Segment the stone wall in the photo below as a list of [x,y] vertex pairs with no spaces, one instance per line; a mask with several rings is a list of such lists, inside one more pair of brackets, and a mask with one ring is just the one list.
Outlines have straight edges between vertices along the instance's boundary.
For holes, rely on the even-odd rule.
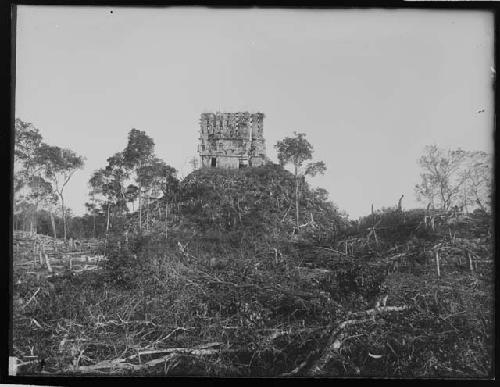
[[201,156],[201,163],[202,167],[213,167],[212,161],[215,157],[216,163],[215,167],[219,168],[232,169],[238,169],[240,166],[240,159],[237,157],[232,157],[220,155],[215,155],[211,156],[204,155],[206,156]]
[[200,142],[198,150],[201,160],[202,167],[213,167],[213,159],[215,158],[215,167],[224,168],[238,168],[248,165],[254,166],[263,165],[265,158],[265,141],[263,137],[263,122],[264,114],[260,113],[255,113],[205,113],[201,114],[200,123]]

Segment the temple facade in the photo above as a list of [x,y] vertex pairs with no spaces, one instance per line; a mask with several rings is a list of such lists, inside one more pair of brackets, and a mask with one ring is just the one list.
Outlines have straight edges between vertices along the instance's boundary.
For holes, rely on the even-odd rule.
[[218,113],[202,113],[200,120],[200,141],[198,150],[202,167],[207,167],[233,169],[263,165],[266,159],[265,142],[263,135],[263,124],[264,114],[243,112],[233,113]]

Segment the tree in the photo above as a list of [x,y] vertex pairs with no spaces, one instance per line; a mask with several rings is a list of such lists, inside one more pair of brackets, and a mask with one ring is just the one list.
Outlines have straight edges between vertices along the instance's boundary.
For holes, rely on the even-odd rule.
[[64,231],[64,238],[66,241],[67,233],[66,215],[67,214],[64,202],[64,189],[76,170],[83,168],[84,162],[84,158],[78,155],[70,149],[61,148],[57,146],[52,146],[42,143],[39,148],[37,156],[37,163],[44,166],[45,172],[45,176],[52,182],[54,189],[61,201],[61,205]]
[[[289,240],[290,232],[296,231],[296,219],[294,211],[295,197],[295,183],[293,173],[272,162],[258,168],[247,168],[237,171],[214,169],[201,169],[193,172],[180,182],[177,197],[182,204],[179,210],[182,215],[183,222],[198,233],[212,236],[221,241],[232,241],[240,246],[247,246],[246,242],[261,247],[269,243],[274,247],[278,244]],[[323,189],[311,190],[307,182],[302,185],[300,203],[301,215],[307,225],[300,225],[301,239],[312,240],[334,239],[336,231],[343,229],[344,222],[334,204],[328,201],[328,193]]]
[[110,219],[112,216],[114,220],[128,210],[127,205],[128,198],[126,183],[129,177],[129,172],[125,164],[123,152],[117,152],[107,159],[107,164],[105,167],[95,171],[92,175],[89,181],[91,201],[95,201],[96,207],[100,206],[106,214],[106,235],[108,235],[110,227]]
[[40,171],[38,170],[31,176],[27,176],[22,179],[22,187],[16,194],[16,199],[14,213],[15,215],[19,215],[20,211],[28,211],[29,223],[30,232],[34,233],[38,233],[38,215],[39,205],[41,204],[45,207],[49,208],[52,206],[54,197],[52,185],[40,175]]
[[102,206],[102,201],[98,199],[98,196],[95,191],[91,189],[89,193],[89,201],[85,203],[85,208],[86,206],[87,211],[92,217],[93,222],[93,226],[92,237],[96,239],[96,217],[99,213],[99,211]]
[[295,137],[287,137],[280,141],[279,140],[275,146],[278,153],[278,158],[281,166],[291,163],[294,168],[295,194],[296,226],[297,234],[299,230],[299,181],[305,179],[305,175],[314,176],[318,173],[323,174],[326,170],[326,166],[323,161],[308,164],[304,166],[304,162],[312,159],[313,147],[305,138],[306,134],[294,132]]
[[160,188],[163,194],[163,198],[165,203],[165,238],[168,238],[168,224],[169,204],[175,199],[179,186],[179,181],[177,178],[177,173],[176,169],[168,165],[164,165],[161,170],[161,174],[163,178],[161,183]]
[[23,211],[27,210],[31,213],[30,218],[30,232],[36,232],[38,203],[43,198],[43,194],[48,192],[41,175],[43,167],[38,161],[37,156],[41,145],[42,137],[38,130],[33,124],[24,122],[18,118],[15,121],[14,163],[14,172],[15,206],[18,207],[15,213],[19,213],[20,209],[19,205],[23,202]]
[[39,202],[41,202],[43,208],[45,208],[49,213],[51,223],[52,231],[54,238],[58,237],[57,236],[56,227],[54,215],[55,209],[56,204],[57,206],[58,196],[54,191],[51,183],[40,177],[34,183],[36,190],[33,190],[40,196],[37,199],[37,207]]
[[164,186],[167,173],[169,167],[166,165],[164,161],[155,157],[151,157],[147,164],[142,165],[137,171],[137,176],[139,184],[142,188],[147,201],[146,208],[146,227],[148,227],[149,221],[149,201],[151,197],[159,198],[162,193],[162,187]]
[[113,216],[116,217],[128,211],[127,204],[127,191],[126,182],[130,176],[129,172],[126,167],[123,152],[118,152],[107,159],[108,164],[103,171],[108,179],[107,184],[109,185],[106,187],[108,196],[113,207]]
[[434,145],[430,146],[426,146],[423,154],[418,161],[419,164],[423,170],[421,174],[421,183],[414,186],[418,201],[426,201],[432,204],[432,206],[438,206],[447,211],[453,204],[457,203],[460,196],[460,192],[465,180],[464,176],[460,173],[465,161],[467,157],[467,153],[461,149],[453,150],[445,150]]
[[461,192],[461,201],[465,208],[469,205],[477,205],[482,211],[489,212],[491,209],[492,180],[492,156],[486,152],[480,151],[472,151],[466,153],[466,158],[460,173],[464,183]]
[[154,143],[153,139],[146,135],[145,131],[141,131],[136,129],[131,129],[128,135],[128,142],[126,147],[123,152],[124,160],[124,165],[131,170],[135,171],[136,176],[136,180],[139,186],[138,188],[139,200],[139,230],[142,230],[142,184],[141,186],[142,179],[140,171],[143,166],[148,164],[153,157],[154,151]]
[[127,203],[132,203],[132,211],[134,211],[134,203],[136,199],[137,201],[138,196],[138,192],[139,188],[135,185],[133,184],[129,184],[127,187],[125,197],[126,195]]
[[110,220],[110,209],[111,203],[116,199],[116,192],[115,192],[111,174],[104,168],[94,171],[89,181],[89,185],[91,190],[89,194],[95,206],[97,212],[99,205],[106,215],[106,238],[109,232]]
[[18,118],[15,119],[15,143],[14,152],[15,160],[23,167],[28,167],[32,165],[36,165],[35,158],[36,151],[39,147],[41,145],[42,137],[37,128],[33,124],[24,122]]

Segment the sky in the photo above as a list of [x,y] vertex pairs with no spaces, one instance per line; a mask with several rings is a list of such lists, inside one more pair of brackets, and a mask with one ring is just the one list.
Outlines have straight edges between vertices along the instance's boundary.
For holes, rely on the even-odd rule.
[[65,201],[76,215],[83,214],[88,196],[88,181],[93,171],[104,166],[107,158],[125,147],[128,133],[132,128],[143,130],[154,139],[156,154],[186,176],[190,171],[189,160],[197,154],[200,114],[204,112],[263,112],[267,155],[277,162],[274,144],[295,131],[303,132],[314,148],[313,161],[325,161],[327,168],[325,175],[309,179],[311,185],[327,189],[330,199],[353,218],[368,214],[372,204],[377,208],[394,206],[404,193],[403,208],[421,207],[414,194],[420,171],[417,162],[426,145],[493,152],[493,112],[494,31],[493,14],[484,11],[351,9],[346,10],[212,9],[200,7],[144,8],[119,7],[23,6],[17,8],[15,116],[38,127],[46,143],[69,148],[86,157],[85,169],[76,172],[65,190]]

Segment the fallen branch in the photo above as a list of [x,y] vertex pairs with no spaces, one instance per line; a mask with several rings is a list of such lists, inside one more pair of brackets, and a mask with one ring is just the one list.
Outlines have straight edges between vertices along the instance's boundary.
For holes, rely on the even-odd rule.
[[256,290],[265,291],[271,291],[281,293],[291,297],[306,300],[310,299],[319,298],[320,296],[316,294],[307,292],[299,291],[292,291],[282,288],[278,283],[276,287],[265,286],[254,284],[237,284],[230,282],[219,280],[213,280],[208,283],[214,284],[227,285],[231,286],[235,288],[252,288]]
[[153,344],[154,345],[167,339],[173,335],[175,333],[182,330],[182,331],[186,331],[196,329],[194,328],[188,328],[182,327],[178,327],[176,328],[164,337],[161,338],[156,340]]
[[[401,311],[409,308],[406,306],[386,306],[388,307],[375,308],[360,312],[352,313],[350,317],[370,316],[370,318],[356,319],[351,319],[344,321],[335,327],[330,326],[327,329],[327,334],[329,338],[326,345],[322,351],[319,349],[311,352],[301,364],[291,371],[286,373],[281,374],[281,376],[292,376],[298,374],[309,367],[308,376],[317,376],[322,372],[324,368],[335,354],[340,349],[342,342],[349,338],[355,337],[357,335],[344,338],[341,333],[346,327],[358,324],[361,324],[372,321],[374,316],[380,313],[383,313]],[[320,354],[319,358],[310,365],[313,358]]]
[[353,317],[367,315],[371,316],[380,313],[391,312],[400,311],[410,308],[407,306],[387,306],[383,307],[375,308],[364,311],[353,313],[352,313],[348,316]]
[[27,305],[31,303],[31,302],[35,297],[37,295],[41,288],[39,286],[37,289],[28,301],[27,303],[22,306],[22,309],[24,309]]
[[341,332],[344,329],[348,326],[359,324],[372,321],[372,319],[361,319],[359,320],[347,320],[341,323],[338,327],[334,329],[327,344],[326,349],[317,361],[313,363],[308,373],[312,376],[317,376],[323,369],[328,363],[333,356],[338,350],[341,346],[342,340],[342,336],[340,339],[337,337]]
[[[122,358],[111,360],[106,360],[94,365],[77,367],[73,370],[80,372],[96,372],[105,369],[123,369],[136,371],[159,364],[163,363],[179,355],[184,354],[196,356],[204,356],[217,354],[221,352],[221,349],[213,347],[218,347],[223,344],[219,342],[215,342],[197,346],[193,348],[168,348],[160,350],[146,350],[130,356],[126,358]],[[141,356],[150,355],[156,355],[158,354],[165,354],[165,356],[143,363],[139,360]],[[128,362],[137,358],[139,361],[139,365]],[[225,352],[230,351],[226,349]]]
[[332,248],[323,247],[319,246],[315,246],[316,249],[320,249],[330,251],[337,254],[342,255],[348,257],[346,256],[350,256],[349,255],[343,252],[336,250]]
[[316,376],[322,372],[324,368],[329,362],[334,355],[340,348],[345,338],[341,335],[342,330],[348,326],[373,321],[374,316],[380,313],[395,312],[404,310],[409,308],[406,306],[389,306],[387,307],[375,308],[353,314],[350,316],[372,316],[372,318],[358,319],[360,320],[353,319],[347,320],[343,322],[334,329],[329,338],[326,348],[320,358],[310,367],[309,374],[312,376]]

